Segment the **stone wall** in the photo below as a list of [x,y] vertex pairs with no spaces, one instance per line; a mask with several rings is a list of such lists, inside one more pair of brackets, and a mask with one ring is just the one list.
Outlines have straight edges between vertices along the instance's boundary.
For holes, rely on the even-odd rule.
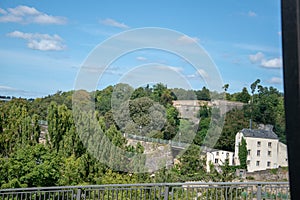
[[289,179],[288,171],[287,168],[279,168],[277,169],[265,170],[254,172],[247,172],[246,175],[246,179],[249,181],[261,181],[263,182],[268,181],[266,182],[273,181],[288,181]]
[[171,150],[171,146],[168,144],[161,144],[149,142],[140,141],[131,139],[128,139],[127,145],[129,145],[136,146],[139,141],[144,148],[144,154],[146,154],[146,162],[145,166],[148,170],[148,172],[153,172],[163,167],[165,167],[169,168],[173,166],[173,158]]

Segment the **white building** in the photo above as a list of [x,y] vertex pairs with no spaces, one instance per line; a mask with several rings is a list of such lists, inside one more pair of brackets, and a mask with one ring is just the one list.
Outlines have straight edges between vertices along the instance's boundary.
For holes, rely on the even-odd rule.
[[243,137],[246,141],[248,153],[247,160],[247,171],[251,172],[269,169],[276,168],[283,166],[288,166],[287,153],[287,149],[286,145],[280,142],[276,134],[272,130],[272,126],[267,126],[263,129],[244,129],[236,134],[235,143],[235,154],[234,161],[236,165],[240,165],[240,161],[238,156],[239,152],[239,145],[241,141]]
[[207,172],[210,172],[210,163],[212,163],[218,171],[220,170],[219,166],[221,166],[225,164],[226,159],[228,159],[229,163],[230,166],[234,165],[234,153],[229,151],[213,149],[212,149],[206,152],[206,166]]

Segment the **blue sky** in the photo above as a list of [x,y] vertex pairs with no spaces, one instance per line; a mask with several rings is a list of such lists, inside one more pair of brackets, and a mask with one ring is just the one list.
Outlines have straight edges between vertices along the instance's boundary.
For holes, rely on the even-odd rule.
[[[283,92],[280,10],[280,0],[264,0],[238,1],[234,0],[220,1],[213,0],[207,1],[181,1],[177,0],[167,1],[108,1],[100,0],[79,1],[53,0],[49,1],[15,0],[1,0],[0,8],[0,95],[8,95],[28,97],[39,97],[54,93],[59,90],[66,91],[74,89],[76,78],[81,67],[88,56],[97,45],[116,34],[136,28],[151,27],[159,27],[174,30],[187,35],[191,38],[182,38],[182,42],[188,42],[192,39],[200,44],[210,56],[219,71],[224,83],[230,84],[229,92],[241,91],[242,87],[247,87],[258,78],[262,80],[262,84],[266,86],[274,86]],[[139,65],[148,66],[147,63],[159,63],[175,70],[191,81],[192,88],[201,89],[205,82],[191,79],[197,72],[200,78],[205,79],[205,71],[192,72],[190,65],[171,53],[155,50],[145,50],[137,51],[121,57],[112,63],[109,72],[99,81],[98,88],[102,88],[110,84],[115,84],[120,81],[122,76]]]

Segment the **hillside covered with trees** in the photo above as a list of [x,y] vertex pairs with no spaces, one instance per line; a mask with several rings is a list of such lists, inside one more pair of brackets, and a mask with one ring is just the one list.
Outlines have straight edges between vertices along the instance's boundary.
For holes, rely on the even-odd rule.
[[[178,111],[172,104],[172,100],[202,100],[209,101],[213,97],[220,95],[204,87],[200,90],[171,89],[161,83],[151,86],[135,88],[125,84],[120,84],[92,92],[76,91],[76,95],[80,95],[80,100],[74,102],[74,91],[56,93],[42,98],[30,99],[14,98],[9,101],[0,101],[0,188],[29,187],[64,185],[93,184],[128,183],[160,182],[203,181],[230,181],[234,170],[225,165],[223,169],[227,174],[226,178],[215,170],[207,174],[205,160],[200,157],[200,148],[209,128],[211,121],[211,108],[205,105],[201,107],[197,116],[201,119],[199,124],[195,125],[185,119],[180,119]],[[273,87],[263,87],[258,79],[251,86],[249,94],[247,87],[240,92],[232,94],[227,93],[229,85],[224,85],[224,97],[230,101],[237,101],[245,103],[243,109],[233,109],[226,114],[224,127],[215,148],[225,150],[234,151],[234,144],[235,134],[240,130],[248,127],[251,118],[253,128],[259,124],[270,124],[274,126],[274,131],[279,137],[281,141],[285,143],[285,123],[283,94]],[[179,131],[183,136],[192,130],[196,130],[196,134],[191,145],[185,153],[178,158],[179,162],[168,169],[164,167],[154,173],[129,173],[133,169],[140,166],[135,163],[136,161],[143,162],[144,147],[139,143],[135,146],[128,145],[126,135],[128,133],[140,136],[164,140],[172,140]],[[135,159],[123,159],[115,149],[110,146],[118,147],[120,151],[133,155],[140,155]],[[47,121],[47,134],[42,135],[41,120]],[[113,161],[113,168],[102,162],[100,158]],[[90,131],[96,133],[92,136],[85,137],[79,136]],[[94,143],[95,149],[86,149],[89,143]],[[81,112],[90,106],[94,108],[86,112]],[[96,151],[99,155],[96,159],[92,151]],[[135,169],[135,171],[148,171],[145,169]],[[124,168],[128,170],[115,170]],[[44,136],[44,142],[40,141]],[[75,124],[85,124],[79,126]]]

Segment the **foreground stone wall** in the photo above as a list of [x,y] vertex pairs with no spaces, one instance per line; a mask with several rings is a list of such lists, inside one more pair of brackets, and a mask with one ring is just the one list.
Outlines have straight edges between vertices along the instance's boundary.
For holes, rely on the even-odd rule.
[[288,181],[289,179],[288,171],[287,168],[277,168],[279,169],[266,170],[254,172],[247,172],[246,175],[246,179],[250,181],[263,181],[261,182],[270,181]]
[[129,145],[136,146],[139,141],[144,148],[144,154],[146,154],[146,161],[145,166],[148,170],[148,172],[153,172],[163,167],[169,168],[173,166],[173,157],[171,149],[171,146],[168,144],[162,144],[147,142],[130,139],[129,138],[127,144]]

